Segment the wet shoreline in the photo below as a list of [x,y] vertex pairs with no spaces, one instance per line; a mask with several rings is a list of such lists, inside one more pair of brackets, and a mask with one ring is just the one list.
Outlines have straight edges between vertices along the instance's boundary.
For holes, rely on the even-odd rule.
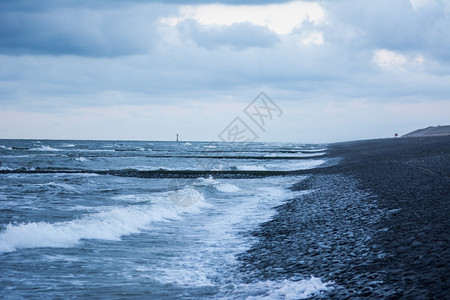
[[241,270],[262,279],[319,277],[324,281],[334,280],[334,290],[315,297],[322,298],[370,297],[385,298],[446,298],[450,291],[450,282],[446,275],[450,273],[450,170],[450,137],[430,137],[426,138],[408,138],[362,141],[334,144],[330,145],[327,156],[332,161],[340,160],[337,164],[309,170],[310,177],[291,188],[307,193],[285,203],[277,208],[278,213],[271,221],[264,224],[253,234],[258,237],[258,242],[246,253],[240,256],[242,264]]

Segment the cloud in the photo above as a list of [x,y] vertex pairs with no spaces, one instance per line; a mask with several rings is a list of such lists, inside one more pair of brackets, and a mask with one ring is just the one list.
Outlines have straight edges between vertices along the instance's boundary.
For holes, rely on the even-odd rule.
[[[401,118],[407,118],[411,116],[415,116],[417,118],[425,120],[443,120],[447,117],[450,110],[450,101],[420,101],[422,102],[409,103],[405,103],[393,102],[384,104],[383,106],[386,111],[391,114]],[[429,125],[444,125],[439,123],[433,123]]]
[[391,51],[385,49],[381,49],[375,51],[373,59],[376,64],[383,68],[397,68],[402,69],[406,66],[421,66],[424,62],[424,58],[420,55],[407,57],[407,56]]
[[48,8],[42,0],[44,7],[34,10],[17,7],[0,11],[0,53],[11,55],[37,54],[42,55],[72,55],[102,57],[111,57],[147,53],[152,47],[154,43],[157,18],[160,14],[171,9],[161,5],[140,5],[130,6],[118,5],[110,8],[98,7],[81,7],[77,5],[71,7],[57,6]]
[[400,0],[396,1],[380,0],[375,2],[353,1],[347,5],[335,2],[326,2],[326,7],[332,22],[341,27],[345,27],[346,37],[355,42],[354,47],[365,48],[386,49],[399,52],[421,52],[437,60],[450,61],[450,20],[449,16],[450,10],[450,2],[442,0],[425,0],[418,1]]
[[203,26],[195,21],[187,20],[177,24],[177,27],[182,35],[193,41],[198,45],[207,48],[215,48],[219,46],[230,46],[237,49],[242,49],[250,47],[260,47],[264,48],[273,46],[280,40],[276,34],[265,27],[261,26],[257,26],[250,23],[234,23],[228,26],[219,26],[211,25]]
[[[216,139],[219,132],[263,89],[286,113],[266,136],[266,140],[301,139],[297,132],[325,141],[379,136],[405,124],[423,126],[426,120],[444,120],[444,115],[432,112],[450,101],[450,66],[448,58],[449,4],[439,0],[357,1],[288,2],[259,4],[248,1],[239,5],[230,1],[218,4],[205,1],[186,2],[128,1],[5,1],[0,2],[0,111],[3,116],[14,115],[7,120],[29,119],[26,126],[0,124],[3,134],[32,137],[26,133],[36,133],[31,121],[45,122],[46,137],[62,137],[67,132],[79,138],[97,124],[95,136],[113,138],[116,132],[123,138],[136,127],[159,128],[154,138],[163,139],[166,134],[172,138],[173,131],[182,124],[193,124],[188,129],[203,139]],[[414,117],[426,103],[434,103],[423,118]],[[135,129],[132,137],[136,139],[149,131]],[[400,117],[393,112],[401,109],[405,113]],[[57,122],[64,130],[51,129]],[[80,125],[84,119],[90,124],[86,128]],[[61,126],[66,119],[71,125]],[[127,130],[118,130],[119,123]]]
[[184,6],[180,7],[178,16],[173,17],[163,18],[162,22],[169,24],[173,26],[187,19],[191,19],[202,25],[208,25],[229,26],[238,23],[248,23],[257,26],[266,27],[270,30],[278,34],[288,34],[292,32],[294,28],[301,26],[302,22],[307,21],[315,23],[321,22],[324,17],[324,12],[322,8],[319,4],[299,1],[293,1],[293,2],[264,5],[234,5],[213,4],[194,6]]

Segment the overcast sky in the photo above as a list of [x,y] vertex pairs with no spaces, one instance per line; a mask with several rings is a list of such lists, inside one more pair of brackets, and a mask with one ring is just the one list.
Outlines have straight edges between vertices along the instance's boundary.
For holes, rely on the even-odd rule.
[[[304,1],[223,1],[219,3],[207,1],[61,1],[53,0],[31,1],[1,0],[0,5],[0,138],[174,140],[178,132],[182,140],[220,140],[220,135],[236,117],[262,141],[301,142],[329,142],[394,136],[432,125],[450,124],[450,0]],[[265,110],[264,117],[244,113],[259,102],[252,102],[263,91],[272,101],[265,102],[278,110]],[[264,121],[264,127],[258,126],[257,121]],[[261,115],[265,107],[259,106]]]

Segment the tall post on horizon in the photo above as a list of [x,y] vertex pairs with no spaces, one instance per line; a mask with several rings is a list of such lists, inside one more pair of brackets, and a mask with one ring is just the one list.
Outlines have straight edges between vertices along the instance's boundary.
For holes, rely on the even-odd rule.
[[179,134],[177,132],[176,138],[176,142],[180,141],[179,140]]

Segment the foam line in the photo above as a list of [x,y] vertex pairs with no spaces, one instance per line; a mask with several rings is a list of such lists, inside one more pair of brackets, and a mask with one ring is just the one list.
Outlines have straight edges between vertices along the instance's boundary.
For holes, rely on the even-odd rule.
[[109,210],[87,215],[83,218],[71,221],[54,223],[40,222],[36,222],[17,224],[9,224],[4,231],[0,233],[0,253],[12,252],[18,249],[44,247],[71,247],[77,244],[84,239],[93,239],[119,241],[122,236],[140,232],[153,222],[159,222],[179,219],[182,213],[193,213],[198,212],[201,207],[208,205],[205,200],[202,194],[197,191],[192,191],[196,197],[196,203],[188,207],[182,207],[171,205],[167,197],[162,200],[164,204],[126,207],[115,207]]

